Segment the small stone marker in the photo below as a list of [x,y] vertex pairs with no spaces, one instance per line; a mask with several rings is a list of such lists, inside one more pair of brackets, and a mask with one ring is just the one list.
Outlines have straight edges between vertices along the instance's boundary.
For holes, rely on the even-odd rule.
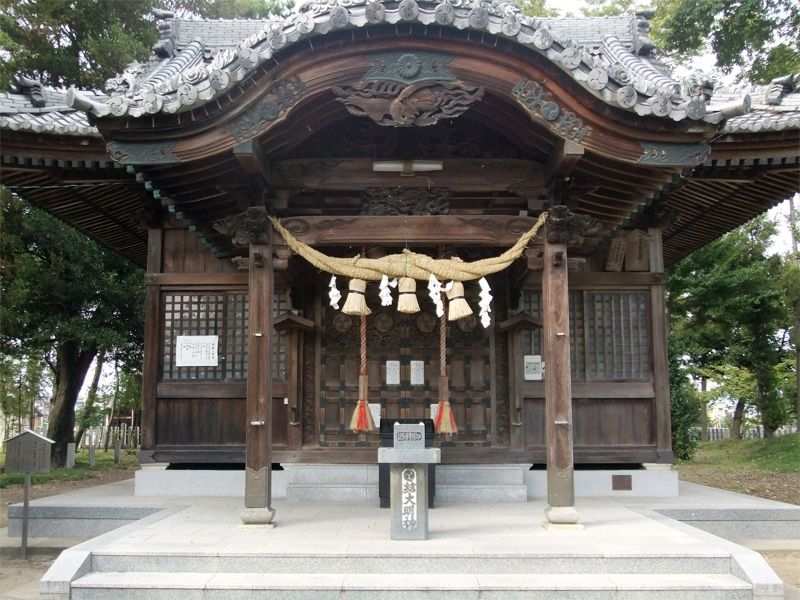
[[92,444],[89,445],[88,450],[89,463],[92,468],[96,465],[95,448],[95,447],[92,440]]
[[120,464],[121,460],[121,449],[122,441],[118,438],[114,443],[114,464]]
[[440,448],[425,448],[425,424],[408,424],[394,423],[394,432],[393,447],[383,447],[378,449],[378,463],[390,463],[391,533],[391,538],[397,540],[428,540],[428,464],[440,462],[441,452]]
[[70,469],[74,468],[75,464],[76,452],[76,443],[69,443],[67,446],[66,468]]
[[23,514],[21,548],[21,558],[27,559],[27,545],[29,518],[29,499],[30,479],[31,473],[46,473],[50,472],[51,446],[55,441],[28,430],[6,441],[6,472],[21,472],[25,474],[23,504]]

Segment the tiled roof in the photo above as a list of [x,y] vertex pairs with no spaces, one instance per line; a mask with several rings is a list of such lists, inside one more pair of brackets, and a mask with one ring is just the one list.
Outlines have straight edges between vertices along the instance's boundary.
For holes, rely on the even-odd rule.
[[[66,99],[66,92],[49,88],[41,88],[45,106],[36,106],[34,101],[29,94],[4,92],[0,94],[0,128],[14,130],[28,130],[38,133],[48,132],[64,135],[99,135],[98,130],[88,122],[87,114],[81,111],[69,107]],[[97,101],[105,101],[108,97],[99,93],[93,94]]]
[[329,0],[308,4],[283,21],[253,20],[181,20],[167,13],[159,14],[161,37],[148,64],[134,63],[107,84],[108,95],[99,92],[46,90],[45,106],[38,109],[26,94],[0,94],[0,127],[17,130],[51,131],[62,134],[88,135],[97,132],[81,111],[100,117],[107,115],[140,117],[160,113],[176,113],[195,109],[227,92],[265,61],[297,41],[338,30],[387,23],[414,22],[482,31],[509,38],[549,58],[590,93],[611,105],[639,115],[652,115],[678,121],[686,119],[717,123],[728,119],[723,131],[800,128],[798,113],[800,109],[796,79],[790,80],[776,102],[775,85],[768,103],[769,87],[719,90],[709,99],[702,82],[690,84],[674,80],[652,52],[653,46],[647,35],[649,14],[621,17],[536,19],[520,15],[517,5],[494,1],[477,4],[471,0],[449,0],[445,3],[409,0],[388,4],[365,0]]
[[588,91],[607,103],[640,115],[653,115],[678,121],[688,119],[717,123],[725,118],[721,112],[711,110],[697,90],[685,89],[671,77],[652,55],[653,45],[648,36],[650,14],[608,18],[537,19],[521,15],[517,4],[499,1],[450,0],[446,2],[405,0],[385,4],[374,0],[326,0],[309,3],[283,21],[179,20],[163,16],[159,28],[163,36],[154,49],[161,60],[145,65],[135,64],[111,83],[109,100],[103,105],[92,105],[86,109],[96,116],[113,115],[138,117],[162,112],[175,113],[192,110],[222,95],[249,75],[263,63],[297,42],[339,30],[385,24],[416,23],[485,32],[510,39],[543,55],[555,63]]
[[787,129],[800,129],[800,73],[779,78],[767,85],[746,88],[720,89],[715,92],[712,101],[724,102],[732,97],[750,96],[751,104],[751,113],[732,118],[726,122],[723,131],[729,133],[745,131],[755,132],[764,131],[779,131]]

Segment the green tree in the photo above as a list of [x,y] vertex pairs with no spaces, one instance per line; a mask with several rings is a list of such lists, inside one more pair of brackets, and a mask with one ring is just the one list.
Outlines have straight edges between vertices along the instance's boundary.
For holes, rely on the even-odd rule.
[[651,3],[642,2],[639,0],[584,0],[586,7],[580,8],[584,17],[604,17],[628,15],[634,14],[640,9],[651,6]]
[[167,0],[166,5],[180,14],[189,15],[194,15],[210,19],[268,19],[288,16],[294,4],[294,0]]
[[669,341],[669,364],[670,400],[672,431],[672,447],[675,458],[686,461],[692,458],[696,450],[699,439],[698,428],[701,422],[700,401],[697,392],[691,383],[686,366],[682,361],[678,338],[670,334]]
[[47,214],[2,190],[2,267],[0,271],[3,302],[0,308],[0,350],[10,355],[22,357],[45,356],[53,374],[53,399],[47,436],[56,442],[53,449],[53,464],[57,467],[65,464],[67,444],[73,441],[74,411],[79,392],[91,363],[100,351],[127,364],[140,364],[143,344],[143,283],[141,270],[115,253],[99,247],[96,243]]
[[157,0],[25,0],[0,0],[0,89],[5,90],[14,75],[21,74],[52,86],[64,86],[74,85],[84,88],[102,87],[104,81],[120,72],[135,59],[144,60],[150,55],[150,49],[158,37],[150,11],[161,3]]
[[793,0],[657,0],[653,36],[660,50],[680,61],[710,50],[716,56],[716,66],[724,73],[729,74],[735,69],[741,69],[741,78],[757,83],[767,83],[776,77],[800,71],[800,4]]
[[518,3],[522,14],[533,17],[555,17],[559,16],[559,10],[548,6],[547,0],[519,0]]
[[[0,410],[6,419],[6,424],[9,429],[19,433],[23,425],[23,420],[27,419],[29,424],[33,423],[37,408],[43,408],[48,399],[48,389],[50,385],[44,362],[35,358],[25,358],[20,360],[7,355],[0,355]],[[11,431],[0,431],[0,434],[7,435]]]
[[754,404],[761,414],[766,436],[784,423],[789,416],[779,390],[775,367],[786,357],[786,348],[780,333],[788,329],[788,313],[785,306],[785,292],[780,283],[783,262],[780,256],[768,253],[770,239],[775,232],[775,224],[765,216],[761,216],[695,252],[674,266],[669,273],[669,301],[673,330],[680,348],[703,373],[722,373],[724,366],[747,370],[755,379],[755,395],[738,397],[731,437],[737,437],[739,421],[735,415],[743,415],[746,406]]

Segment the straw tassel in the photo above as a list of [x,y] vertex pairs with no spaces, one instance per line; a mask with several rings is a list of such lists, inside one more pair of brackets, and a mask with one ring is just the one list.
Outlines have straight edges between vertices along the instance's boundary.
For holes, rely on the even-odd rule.
[[464,296],[464,289],[463,284],[459,281],[454,281],[450,290],[446,294],[449,301],[448,320],[452,321],[461,319],[467,317],[473,313]]
[[359,381],[359,399],[355,410],[351,419],[350,428],[353,432],[372,431],[375,427],[371,413],[368,408],[368,379],[366,367],[366,315],[362,315],[360,326],[360,360],[361,358]]
[[415,294],[416,290],[416,281],[409,277],[402,277],[398,283],[399,296],[398,297],[398,311],[405,313],[415,313],[421,311]]
[[449,400],[449,382],[446,372],[446,320],[443,312],[440,318],[440,367],[439,390],[439,398],[438,411],[434,425],[436,433],[451,434],[457,432],[457,427]]
[[371,310],[367,306],[365,298],[366,280],[355,278],[350,280],[349,285],[349,293],[344,306],[342,312],[349,315],[360,315],[365,316],[371,314]]

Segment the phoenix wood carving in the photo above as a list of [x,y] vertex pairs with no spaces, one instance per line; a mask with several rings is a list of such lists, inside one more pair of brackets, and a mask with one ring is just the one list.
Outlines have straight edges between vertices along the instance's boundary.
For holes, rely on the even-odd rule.
[[462,114],[475,102],[481,99],[484,93],[484,87],[470,86],[455,82],[440,81],[436,82],[427,81],[406,85],[390,81],[375,81],[371,82],[357,82],[351,86],[333,87],[333,91],[339,101],[344,103],[350,113],[359,116],[367,116],[380,125],[389,126],[425,126],[432,125],[445,118],[454,118]]

